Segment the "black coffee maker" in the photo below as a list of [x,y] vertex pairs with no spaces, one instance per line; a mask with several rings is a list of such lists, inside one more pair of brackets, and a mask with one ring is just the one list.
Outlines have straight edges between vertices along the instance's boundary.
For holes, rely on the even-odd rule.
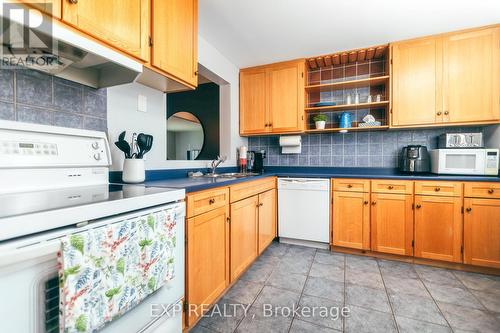
[[264,170],[264,165],[263,161],[266,156],[266,152],[263,150],[259,151],[248,151],[247,156],[247,171],[252,172],[258,173],[262,173]]
[[410,145],[402,148],[402,153],[399,167],[401,172],[408,173],[421,173],[430,172],[430,159],[427,147],[419,145]]

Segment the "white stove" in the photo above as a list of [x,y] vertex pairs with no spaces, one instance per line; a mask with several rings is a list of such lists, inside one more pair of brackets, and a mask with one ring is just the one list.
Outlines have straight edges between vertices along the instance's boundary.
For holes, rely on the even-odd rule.
[[[0,332],[57,332],[58,310],[50,300],[57,296],[57,253],[60,249],[60,238],[70,234],[163,210],[174,210],[177,224],[177,239],[184,239],[185,191],[181,189],[147,187],[143,185],[129,185],[109,184],[109,167],[111,163],[109,144],[105,133],[99,132],[20,123],[0,120],[0,295],[0,311],[4,319],[0,324]],[[181,332],[181,318],[165,311],[164,316],[151,316],[151,306],[159,304],[178,305],[184,294],[184,242],[178,242],[176,249],[176,277],[161,289],[121,317],[103,328],[101,332],[153,332],[160,329],[164,332]]]

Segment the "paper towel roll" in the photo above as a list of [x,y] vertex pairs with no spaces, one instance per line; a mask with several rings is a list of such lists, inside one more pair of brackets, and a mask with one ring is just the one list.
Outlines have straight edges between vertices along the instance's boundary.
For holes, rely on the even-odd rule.
[[281,147],[289,147],[300,146],[301,144],[301,136],[281,136],[279,140],[279,143]]

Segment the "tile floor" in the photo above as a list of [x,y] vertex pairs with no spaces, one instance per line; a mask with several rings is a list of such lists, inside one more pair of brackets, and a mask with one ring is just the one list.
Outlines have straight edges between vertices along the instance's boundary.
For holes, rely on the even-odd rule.
[[[233,317],[222,317],[212,310],[212,316],[205,316],[191,332],[197,333],[254,332],[258,333],[277,332],[353,332],[357,333],[366,332],[482,332],[500,332],[500,277],[441,269],[432,267],[337,253],[303,247],[273,243],[218,303],[220,311],[224,304],[241,304],[249,307],[246,317],[243,307],[238,307]],[[289,306],[296,305],[304,307],[325,306],[351,309],[348,316],[337,318],[320,314],[310,315],[306,314],[265,316],[264,303],[276,306]]]

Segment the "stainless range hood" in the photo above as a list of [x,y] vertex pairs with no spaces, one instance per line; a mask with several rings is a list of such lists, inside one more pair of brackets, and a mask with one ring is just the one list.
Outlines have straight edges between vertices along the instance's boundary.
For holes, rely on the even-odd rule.
[[[19,66],[41,71],[72,81],[96,88],[109,87],[133,82],[144,69],[141,63],[99,43],[83,36],[70,29],[59,22],[43,16],[43,21],[39,12],[30,10],[28,22],[45,22],[36,27],[26,28],[23,15],[13,15],[5,12],[5,6],[0,14],[3,22],[2,32],[2,68]],[[25,8],[17,7],[22,10],[26,14]]]

